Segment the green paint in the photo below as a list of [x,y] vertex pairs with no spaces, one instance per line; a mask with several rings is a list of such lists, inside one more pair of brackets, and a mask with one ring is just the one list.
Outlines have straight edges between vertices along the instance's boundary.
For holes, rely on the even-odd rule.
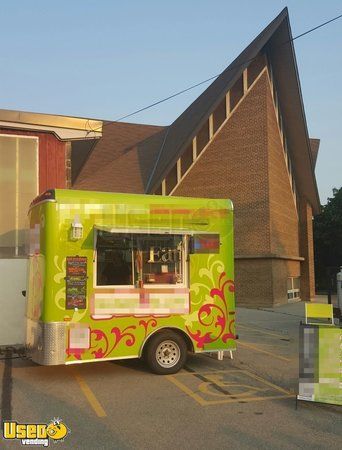
[[[79,351],[68,351],[68,342],[62,343],[66,351],[66,362],[85,360],[132,357],[140,354],[142,346],[150,334],[164,327],[172,327],[182,330],[191,338],[196,352],[207,350],[227,350],[236,348],[234,320],[235,316],[233,250],[233,210],[231,201],[225,200],[103,193],[67,190],[55,190],[55,200],[44,201],[33,206],[29,213],[31,233],[39,228],[39,251],[30,257],[29,270],[28,316],[32,321],[51,322],[64,322],[68,328],[90,327],[90,348]],[[220,253],[193,254],[189,255],[190,312],[186,314],[173,314],[169,316],[143,316],[113,317],[108,320],[93,320],[91,312],[91,298],[102,289],[94,287],[94,226],[124,230],[158,230],[175,234],[216,233],[220,235]],[[87,258],[87,308],[78,310],[66,310],[66,257],[79,256]],[[83,226],[83,239],[73,241],[70,237],[71,227],[74,220],[79,220]]]

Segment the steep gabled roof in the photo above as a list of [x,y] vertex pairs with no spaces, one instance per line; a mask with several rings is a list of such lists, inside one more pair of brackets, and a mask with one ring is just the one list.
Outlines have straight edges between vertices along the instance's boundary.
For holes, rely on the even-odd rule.
[[289,148],[294,167],[297,185],[309,200],[315,213],[319,213],[320,205],[314,170],[314,163],[311,152],[300,85],[287,8],[285,8],[252,42],[220,75],[172,124],[167,130],[162,144],[157,154],[146,188],[145,193],[153,193],[198,132],[207,119],[241,75],[243,71],[260,52],[266,50],[272,66],[275,85],[278,93],[280,106],[285,125]]
[[302,95],[290,24],[287,10],[286,16],[272,37],[267,45],[268,53],[271,63],[281,111],[285,127],[287,141],[295,176],[298,191],[309,201],[312,206],[314,214],[320,213],[320,201],[314,171],[314,164],[308,132]]
[[243,71],[258,54],[268,42],[280,25],[288,16],[286,7],[248,46],[215,80],[170,126],[168,130],[164,145],[160,149],[146,191],[148,193],[153,192],[170,169],[181,155],[183,151],[200,129],[204,120],[208,118],[215,108],[241,75]]

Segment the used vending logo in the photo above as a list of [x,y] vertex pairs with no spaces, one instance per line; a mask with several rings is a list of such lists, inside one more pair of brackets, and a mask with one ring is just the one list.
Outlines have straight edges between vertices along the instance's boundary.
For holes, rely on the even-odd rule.
[[58,442],[63,442],[65,437],[70,433],[70,429],[66,426],[62,420],[58,418],[55,418],[46,424],[31,424],[29,423],[21,424],[14,421],[4,421],[3,426],[3,438],[7,440],[20,440],[22,445],[38,445],[48,447],[51,441]]

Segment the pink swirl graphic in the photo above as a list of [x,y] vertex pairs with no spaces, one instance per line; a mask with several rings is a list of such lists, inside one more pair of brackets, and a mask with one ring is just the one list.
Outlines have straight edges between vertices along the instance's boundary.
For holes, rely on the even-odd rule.
[[[203,305],[198,312],[198,322],[203,326],[208,328],[214,324],[216,332],[208,331],[202,334],[201,330],[197,330],[194,332],[188,327],[186,327],[189,334],[197,344],[197,348],[203,348],[205,344],[208,344],[219,340],[220,338],[225,344],[228,339],[235,339],[235,335],[232,330],[233,330],[235,311],[229,311],[226,296],[226,291],[234,292],[234,281],[226,278],[226,273],[222,272],[219,278],[218,285],[220,286],[211,289],[210,294],[213,300],[218,297],[221,303],[221,306],[215,303],[208,303]],[[228,323],[228,331],[226,334],[225,331]]]

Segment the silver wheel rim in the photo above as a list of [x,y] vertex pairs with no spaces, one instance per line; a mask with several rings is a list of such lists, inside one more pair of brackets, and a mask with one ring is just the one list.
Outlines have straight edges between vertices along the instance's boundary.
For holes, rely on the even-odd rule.
[[159,365],[164,368],[170,368],[175,366],[179,362],[181,354],[180,348],[176,342],[169,340],[161,342],[158,346],[156,350],[156,358]]

